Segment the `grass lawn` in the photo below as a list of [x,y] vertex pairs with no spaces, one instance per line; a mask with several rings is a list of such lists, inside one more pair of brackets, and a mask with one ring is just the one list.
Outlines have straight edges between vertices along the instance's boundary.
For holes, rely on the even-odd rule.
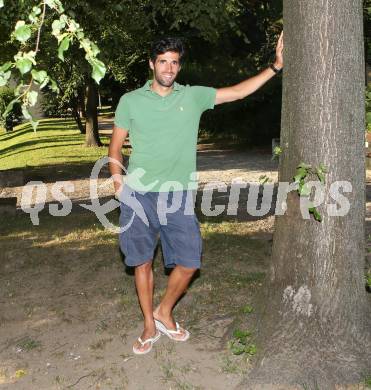
[[104,136],[101,137],[104,146],[99,148],[89,147],[84,147],[84,136],[79,131],[73,119],[52,118],[52,119],[42,119],[35,133],[31,127],[27,122],[16,127],[13,131],[8,133],[4,132],[0,133],[0,170],[16,168],[41,167],[68,164],[82,164],[94,162],[101,157],[107,155],[108,150],[109,138]]

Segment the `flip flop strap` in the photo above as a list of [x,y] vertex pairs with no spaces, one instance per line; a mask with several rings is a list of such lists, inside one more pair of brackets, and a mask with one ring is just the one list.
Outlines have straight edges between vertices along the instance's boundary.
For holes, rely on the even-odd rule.
[[167,329],[168,332],[172,334],[181,334],[180,329],[181,331],[181,329],[178,323],[176,321],[176,330],[171,330]]
[[144,341],[142,341],[141,337],[138,337],[138,340],[141,344],[143,346],[147,343],[149,342],[153,342],[155,338],[149,338]]

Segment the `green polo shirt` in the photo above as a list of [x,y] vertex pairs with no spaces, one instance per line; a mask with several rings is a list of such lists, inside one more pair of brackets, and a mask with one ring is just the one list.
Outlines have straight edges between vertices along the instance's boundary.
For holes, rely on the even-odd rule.
[[171,93],[163,97],[151,90],[151,80],[142,87],[125,94],[121,98],[116,110],[114,123],[118,127],[128,130],[132,149],[130,157],[126,182],[134,190],[155,192],[193,189],[197,188],[196,173],[196,154],[197,136],[201,114],[206,110],[214,108],[216,93],[216,89],[210,87],[182,85],[174,83]]

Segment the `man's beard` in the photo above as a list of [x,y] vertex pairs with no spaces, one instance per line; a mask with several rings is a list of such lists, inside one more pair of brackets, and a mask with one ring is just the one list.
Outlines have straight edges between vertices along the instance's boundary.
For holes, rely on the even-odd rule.
[[164,87],[170,87],[174,84],[175,80],[176,76],[175,78],[173,74],[173,77],[171,79],[167,79],[162,77],[159,77],[155,72],[155,78],[158,83],[159,84]]

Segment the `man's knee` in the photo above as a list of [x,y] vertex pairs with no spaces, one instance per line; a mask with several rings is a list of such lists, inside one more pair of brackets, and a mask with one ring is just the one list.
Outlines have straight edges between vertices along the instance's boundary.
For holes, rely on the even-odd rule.
[[192,277],[194,274],[198,269],[198,268],[189,267],[185,267],[181,265],[178,264],[177,266],[185,276],[190,277]]
[[148,272],[152,270],[152,260],[145,263],[139,265],[135,267],[135,271],[138,272]]

